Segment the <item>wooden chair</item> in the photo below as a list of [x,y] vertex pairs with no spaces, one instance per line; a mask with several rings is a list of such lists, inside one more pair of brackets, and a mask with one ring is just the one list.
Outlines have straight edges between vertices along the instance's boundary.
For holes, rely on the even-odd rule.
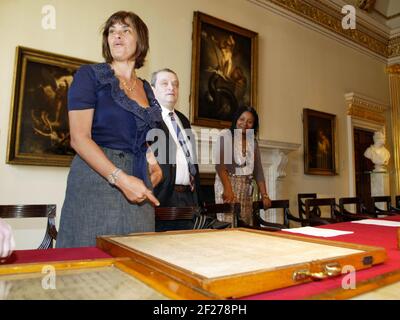
[[[339,198],[339,210],[340,220],[345,222],[348,221],[360,220],[365,219],[369,219],[375,217],[376,217],[376,215],[369,212],[367,208],[364,204],[361,198],[355,197],[342,197],[344,198]],[[355,205],[356,207],[356,211],[354,212],[350,211],[346,209],[346,205]],[[337,211],[336,214],[338,215]]]
[[227,227],[231,227],[234,228],[238,227],[238,223],[240,215],[241,207],[240,203],[235,203],[231,204],[229,203],[217,204],[214,203],[210,204],[204,204],[203,209],[203,213],[207,215],[216,219],[216,214],[219,213],[231,214],[232,216],[232,224],[224,222],[218,222],[218,220],[215,224],[215,228],[218,229],[222,229]]
[[38,249],[46,249],[53,248],[53,242],[57,237],[57,231],[55,223],[56,211],[56,205],[0,205],[0,218],[28,218],[47,217],[47,223],[46,232],[43,240]]
[[[272,200],[269,208],[265,209],[264,206],[263,201],[259,201],[253,202],[253,216],[254,222],[256,227],[271,229],[271,231],[280,231],[278,230],[289,228],[289,218],[291,215],[289,208],[289,200]],[[283,217],[283,224],[273,223],[266,221],[261,217],[260,212],[261,209],[267,210],[274,209],[282,209]]]
[[[339,199],[339,210],[340,220],[345,222],[347,221],[351,221],[364,219],[368,219],[372,217],[377,217],[374,215],[370,214],[362,201],[362,199],[357,197],[343,197]],[[352,212],[346,209],[345,205],[356,205],[356,211]],[[337,211],[335,215],[338,215]]]
[[306,219],[305,204],[305,199],[316,199],[318,194],[314,193],[300,193],[297,195],[298,207],[298,213],[299,217],[298,218],[293,216],[288,219],[296,222],[301,223],[302,226],[307,226],[311,223]]
[[[310,226],[315,226],[329,224],[338,222],[336,215],[336,207],[335,198],[318,198],[314,199],[305,199],[305,210],[306,220]],[[329,207],[330,213],[330,218],[321,218],[321,211],[320,207],[325,207]]]
[[155,210],[155,219],[161,221],[185,220],[192,220],[194,216],[195,213],[198,212],[199,208],[197,207],[156,207]]
[[[170,222],[174,221],[176,223],[180,223],[184,226],[179,226],[184,229],[200,229],[204,228],[204,222],[202,225],[198,219],[201,215],[201,207],[156,207],[155,210],[156,230],[159,222]],[[166,228],[166,230],[171,230],[168,228],[172,226],[159,225],[160,229]]]
[[[155,207],[155,216],[156,222],[163,221],[187,221],[194,225],[192,229],[206,229],[210,228],[215,229],[223,229],[231,225],[228,223],[218,222],[215,215],[210,214],[210,206],[208,206],[207,209],[199,207]],[[223,212],[222,210],[217,212]]]
[[[391,205],[391,197],[389,196],[373,196],[372,199],[373,204],[374,208],[374,213],[377,215],[393,215],[400,214],[400,209],[396,208]],[[385,208],[386,209],[380,209],[376,204],[378,203],[383,203]]]
[[400,195],[396,195],[395,198],[395,207],[398,209],[400,209]]

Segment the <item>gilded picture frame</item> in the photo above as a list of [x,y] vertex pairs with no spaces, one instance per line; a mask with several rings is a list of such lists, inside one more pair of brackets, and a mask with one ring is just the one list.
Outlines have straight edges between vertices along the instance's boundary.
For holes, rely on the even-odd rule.
[[19,46],[16,49],[16,56],[14,72],[13,92],[10,117],[6,163],[11,164],[53,166],[69,166],[75,153],[70,144],[67,104],[67,93],[75,72],[81,65],[94,62]]
[[200,12],[194,12],[193,27],[191,80],[190,113],[192,124],[206,127],[219,128],[226,128],[230,126],[234,114],[238,107],[245,105],[257,108],[257,75],[258,37],[257,33]]
[[309,109],[303,109],[303,126],[304,148],[304,170],[305,174],[316,175],[336,175],[336,115]]

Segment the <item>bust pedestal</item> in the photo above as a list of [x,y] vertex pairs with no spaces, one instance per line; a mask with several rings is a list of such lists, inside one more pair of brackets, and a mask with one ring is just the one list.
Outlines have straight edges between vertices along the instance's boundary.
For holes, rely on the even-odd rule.
[[[370,176],[371,178],[371,196],[385,196],[390,195],[390,189],[389,174],[385,171],[374,171],[376,170],[372,171]],[[381,209],[385,209],[383,204],[377,204],[377,206]]]

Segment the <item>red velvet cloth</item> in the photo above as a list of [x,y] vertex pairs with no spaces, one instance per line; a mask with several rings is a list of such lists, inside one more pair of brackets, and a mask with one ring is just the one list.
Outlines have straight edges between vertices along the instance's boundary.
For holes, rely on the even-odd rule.
[[[382,264],[374,266],[368,269],[361,270],[356,272],[356,280],[359,281],[374,277],[384,273],[400,269],[400,251],[397,246],[397,227],[386,227],[373,225],[369,225],[347,222],[320,226],[320,228],[324,228],[347,231],[352,231],[355,233],[351,234],[321,239],[336,241],[348,242],[373,246],[382,247],[386,249],[387,253],[387,260]],[[303,299],[313,295],[322,293],[327,290],[341,287],[343,276],[316,282],[312,282],[259,294],[246,297],[242,299],[263,300],[284,300]],[[400,215],[389,217],[383,219],[394,221],[400,221]],[[312,238],[320,238],[318,237],[308,236]]]
[[82,260],[91,259],[110,258],[111,256],[106,253],[95,247],[84,247],[80,248],[63,248],[40,250],[18,250],[14,251],[10,257],[6,260],[4,264],[30,263],[37,262],[63,261],[70,260]]

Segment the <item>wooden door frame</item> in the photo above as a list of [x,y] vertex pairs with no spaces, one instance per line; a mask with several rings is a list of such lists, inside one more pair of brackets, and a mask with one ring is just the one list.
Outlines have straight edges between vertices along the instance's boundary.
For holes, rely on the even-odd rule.
[[359,129],[373,132],[378,131],[382,131],[386,136],[386,128],[385,124],[375,122],[363,119],[356,118],[348,114],[347,119],[347,135],[348,157],[348,163],[349,171],[348,169],[349,195],[351,197],[356,197],[356,185],[355,172],[354,149],[354,129]]
[[390,105],[371,97],[355,92],[349,92],[344,95],[347,112],[346,124],[347,128],[348,168],[348,178],[349,196],[352,197],[356,196],[356,183],[355,174],[354,151],[354,129],[356,128],[368,131],[383,131],[386,135],[386,129],[387,117],[386,112],[390,109]]

